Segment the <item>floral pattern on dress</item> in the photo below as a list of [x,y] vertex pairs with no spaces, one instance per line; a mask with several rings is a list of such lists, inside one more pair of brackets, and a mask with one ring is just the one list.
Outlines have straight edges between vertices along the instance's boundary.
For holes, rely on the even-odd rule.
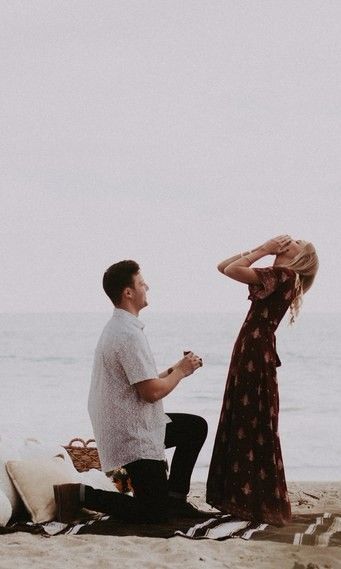
[[281,363],[276,351],[275,330],[289,307],[295,292],[295,271],[282,267],[271,267],[262,269],[255,269],[261,283],[249,286],[249,298],[252,303],[234,347],[230,364],[220,418],[212,456],[207,484],[207,502],[225,513],[230,513],[241,518],[278,525],[283,525],[290,520],[291,512],[288,496],[278,431],[279,400],[276,369]]

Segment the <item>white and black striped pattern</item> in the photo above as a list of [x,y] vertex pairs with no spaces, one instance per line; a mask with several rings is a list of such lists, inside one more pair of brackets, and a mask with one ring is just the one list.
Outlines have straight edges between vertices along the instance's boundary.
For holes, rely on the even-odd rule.
[[341,546],[341,516],[336,514],[325,513],[315,516],[311,515],[299,516],[294,518],[293,522],[284,527],[280,528],[266,524],[257,524],[252,522],[233,520],[230,515],[223,516],[217,519],[212,519],[194,526],[185,532],[180,531],[176,531],[174,535],[180,535],[192,539],[206,539],[223,540],[231,538],[240,538],[246,540],[262,540],[274,541],[296,545],[313,545],[323,547],[337,545]]
[[0,534],[22,531],[43,535],[49,537],[60,535],[94,534],[101,535],[136,535],[144,537],[170,538],[176,536],[181,536],[191,539],[201,539],[224,540],[232,538],[254,541],[269,541],[297,545],[307,545],[320,547],[335,546],[341,546],[341,514],[320,513],[322,514],[306,514],[296,515],[288,525],[281,527],[233,519],[230,515],[222,515],[193,525],[193,520],[181,520],[166,524],[127,524],[118,521],[108,516],[76,523],[71,525],[54,522],[44,524],[22,523],[16,523],[0,528]]

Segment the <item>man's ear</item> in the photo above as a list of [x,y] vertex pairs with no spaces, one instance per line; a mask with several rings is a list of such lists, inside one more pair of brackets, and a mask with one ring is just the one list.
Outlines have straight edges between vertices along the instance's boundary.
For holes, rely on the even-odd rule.
[[130,299],[132,296],[132,291],[131,287],[126,287],[123,292],[123,294],[125,297]]

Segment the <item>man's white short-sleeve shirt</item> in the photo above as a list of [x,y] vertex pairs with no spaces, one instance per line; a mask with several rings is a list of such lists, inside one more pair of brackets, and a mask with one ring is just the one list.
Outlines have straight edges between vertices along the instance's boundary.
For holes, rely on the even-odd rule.
[[103,472],[108,472],[118,467],[140,459],[165,460],[164,443],[166,423],[171,420],[164,413],[162,400],[151,403],[141,400],[134,385],[141,381],[158,377],[154,359],[143,331],[144,325],[137,317],[125,310],[116,308],[112,317],[103,330],[96,347],[88,403],[88,407]]

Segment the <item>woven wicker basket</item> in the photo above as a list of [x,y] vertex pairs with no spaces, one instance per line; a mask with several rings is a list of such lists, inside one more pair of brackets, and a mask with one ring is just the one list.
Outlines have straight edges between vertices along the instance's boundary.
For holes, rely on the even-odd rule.
[[97,448],[93,446],[89,446],[95,442],[94,438],[86,441],[80,438],[74,438],[64,447],[70,456],[77,471],[82,472],[87,471],[93,468],[101,470],[101,466],[100,462]]

